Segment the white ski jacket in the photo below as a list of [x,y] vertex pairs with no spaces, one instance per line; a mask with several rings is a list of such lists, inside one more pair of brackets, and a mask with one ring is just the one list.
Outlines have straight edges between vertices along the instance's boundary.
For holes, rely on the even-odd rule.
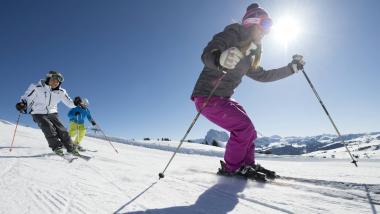
[[65,89],[61,88],[60,86],[55,89],[51,89],[51,87],[45,83],[45,80],[41,80],[36,84],[31,84],[22,97],[21,95],[21,101],[27,102],[28,113],[33,114],[45,114],[58,113],[57,104],[62,101],[64,104],[70,108],[74,108],[76,107],[71,99],[68,95]]

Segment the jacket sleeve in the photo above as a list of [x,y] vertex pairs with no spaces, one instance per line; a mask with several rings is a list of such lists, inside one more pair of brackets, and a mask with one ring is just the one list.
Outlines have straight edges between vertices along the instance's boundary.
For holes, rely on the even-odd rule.
[[66,91],[67,90],[61,89],[62,91],[61,96],[61,100],[66,106],[70,108],[74,108],[76,107],[73,102],[73,101],[69,96]]
[[92,123],[93,119],[89,110],[87,108],[86,110],[87,114],[87,118],[90,123],[91,121]]
[[21,96],[20,101],[26,101],[28,106],[33,102],[37,95],[37,93],[36,88],[37,88],[35,84],[31,84],[25,92],[24,95]]
[[245,74],[249,77],[257,81],[264,82],[270,82],[282,79],[291,75],[294,74],[294,73],[291,67],[287,66],[276,69],[269,70],[265,70],[261,67],[256,68],[258,69],[249,69],[247,73]]
[[206,67],[208,67],[212,69],[218,69],[216,64],[215,66],[215,52],[218,51],[222,52],[227,49],[229,48],[237,45],[239,37],[239,32],[231,27],[226,27],[226,29],[218,34],[214,35],[212,39],[204,49],[201,58]]

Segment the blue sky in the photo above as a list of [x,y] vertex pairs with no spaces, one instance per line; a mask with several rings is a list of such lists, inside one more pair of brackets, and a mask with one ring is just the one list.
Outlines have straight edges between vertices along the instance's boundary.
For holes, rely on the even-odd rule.
[[[110,135],[129,138],[160,137],[181,138],[197,112],[190,98],[194,84],[203,66],[200,60],[201,52],[213,35],[229,24],[241,20],[246,8],[253,1],[233,0],[171,0],[114,0],[110,1],[88,0],[48,1],[0,0],[0,69],[1,73],[0,96],[0,118],[15,122],[17,114],[14,106],[29,84],[43,78],[48,71],[54,69],[62,72],[66,78],[63,86],[72,98],[78,95],[90,99],[90,108],[96,121]],[[287,49],[270,34],[263,40],[264,50],[262,64],[264,68],[276,68],[287,64],[295,53],[303,54],[307,63],[306,70],[340,130],[344,133],[379,131],[380,79],[378,68],[380,44],[379,2],[375,0],[355,1],[326,0],[272,1],[257,1],[269,13],[276,24],[286,14],[297,19],[302,29],[296,40],[289,42]],[[234,96],[246,109],[259,132],[265,135],[301,136],[335,132],[301,73],[277,82],[261,83],[245,78]],[[221,129],[201,117],[190,134],[190,138],[203,137],[210,128]],[[68,108],[60,103],[60,115],[66,126]],[[22,117],[22,123],[34,126],[30,116]]]

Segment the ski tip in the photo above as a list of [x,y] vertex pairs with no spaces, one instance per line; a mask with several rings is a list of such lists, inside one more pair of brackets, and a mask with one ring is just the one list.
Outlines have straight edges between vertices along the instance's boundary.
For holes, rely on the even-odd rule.
[[69,163],[71,163],[75,160],[79,158],[74,158],[76,157],[73,158],[68,160]]
[[164,178],[164,174],[163,173],[159,173],[159,180],[163,178]]

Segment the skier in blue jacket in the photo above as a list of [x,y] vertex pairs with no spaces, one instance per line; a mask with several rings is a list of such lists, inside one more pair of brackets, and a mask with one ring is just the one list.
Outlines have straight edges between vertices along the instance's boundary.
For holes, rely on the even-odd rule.
[[76,138],[73,142],[74,147],[80,151],[86,151],[80,145],[81,141],[82,141],[86,133],[86,129],[84,125],[84,121],[86,117],[90,123],[94,126],[96,125],[96,122],[94,121],[88,108],[89,103],[88,99],[84,98],[83,101],[80,97],[76,97],[74,101],[76,107],[70,110],[68,114],[69,120],[70,120],[69,129],[69,134],[71,138]]

